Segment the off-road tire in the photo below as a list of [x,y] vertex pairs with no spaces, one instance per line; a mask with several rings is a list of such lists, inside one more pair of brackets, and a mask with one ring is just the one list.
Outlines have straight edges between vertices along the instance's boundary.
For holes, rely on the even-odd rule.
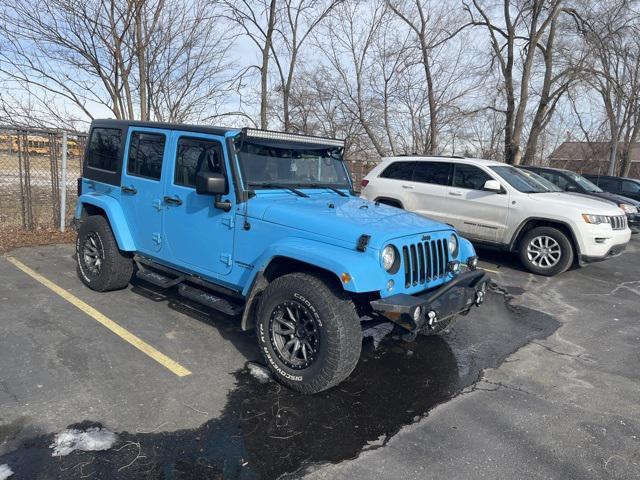
[[441,333],[454,323],[457,318],[457,315],[454,315],[446,319],[435,324],[433,328],[428,327],[428,326],[418,331],[418,334],[422,336],[432,336],[437,335]]
[[[94,215],[88,217],[81,222],[78,231],[76,243],[76,253],[77,273],[82,282],[88,287],[96,291],[103,292],[121,289],[127,286],[133,274],[133,262],[130,256],[120,251],[110,226],[106,218],[100,215]],[[93,274],[84,260],[83,250],[86,240],[90,235],[98,246],[101,266],[97,274]]]
[[[519,256],[522,263],[527,270],[535,274],[547,276],[553,276],[561,273],[570,268],[573,263],[575,254],[572,243],[565,233],[556,228],[543,226],[534,228],[526,233],[519,242]],[[530,260],[528,254],[528,249],[532,241],[540,236],[549,237],[555,241],[560,246],[560,258],[553,266],[544,268],[537,265]]]
[[[362,333],[359,319],[352,301],[342,290],[317,276],[304,273],[292,273],[278,278],[270,283],[260,297],[256,315],[256,331],[259,347],[266,364],[279,382],[304,394],[314,394],[328,389],[338,384],[348,377],[354,369],[359,359],[362,345]],[[318,323],[319,341],[318,351],[310,365],[302,369],[290,368],[279,356],[275,347],[274,335],[270,329],[274,312],[285,302],[297,302],[302,304]]]

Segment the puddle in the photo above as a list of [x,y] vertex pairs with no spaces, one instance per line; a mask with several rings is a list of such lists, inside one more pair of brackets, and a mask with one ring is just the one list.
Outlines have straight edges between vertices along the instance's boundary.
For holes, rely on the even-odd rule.
[[[221,415],[192,430],[138,434],[117,431],[119,441],[112,449],[102,452],[76,452],[66,457],[52,458],[50,447],[54,434],[40,436],[26,442],[16,451],[0,457],[0,464],[9,464],[15,473],[14,478],[89,478],[201,479],[271,479],[289,475],[298,476],[312,464],[340,461],[356,457],[363,449],[379,448],[403,427],[424,418],[433,407],[452,398],[477,380],[483,369],[497,366],[510,354],[533,339],[547,337],[560,325],[553,318],[539,312],[509,305],[504,301],[520,292],[513,292],[505,297],[502,292],[491,291],[482,310],[460,319],[447,334],[435,337],[421,337],[410,343],[384,338],[376,350],[371,339],[365,340],[361,361],[351,377],[334,389],[315,396],[302,396],[284,388],[275,382],[261,383],[246,370],[236,373],[237,387],[228,394],[226,406]],[[84,422],[67,428],[101,427],[98,423]]]

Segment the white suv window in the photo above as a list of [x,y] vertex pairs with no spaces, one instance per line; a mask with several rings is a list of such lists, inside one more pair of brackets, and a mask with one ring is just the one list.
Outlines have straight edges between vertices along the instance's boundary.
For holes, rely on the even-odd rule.
[[388,166],[385,169],[380,175],[381,178],[384,178],[400,180],[410,181],[412,177],[414,168],[415,162],[407,161],[398,161],[392,163]]
[[462,188],[472,190],[482,190],[487,180],[492,180],[492,177],[481,169],[472,165],[462,164],[454,164],[453,187]]
[[417,182],[448,186],[449,184],[450,163],[446,162],[440,162],[422,161],[417,163],[414,172],[413,180]]

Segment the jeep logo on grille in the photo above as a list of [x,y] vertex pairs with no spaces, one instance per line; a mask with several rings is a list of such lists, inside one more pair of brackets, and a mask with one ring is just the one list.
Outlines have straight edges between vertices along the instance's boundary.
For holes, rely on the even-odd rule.
[[429,241],[431,238],[431,236],[429,235],[423,235],[422,237],[422,241]]

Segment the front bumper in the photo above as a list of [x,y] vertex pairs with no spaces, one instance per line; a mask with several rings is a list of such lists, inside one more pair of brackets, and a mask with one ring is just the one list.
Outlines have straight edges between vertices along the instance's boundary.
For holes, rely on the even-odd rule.
[[625,244],[620,244],[610,247],[608,251],[603,255],[594,256],[584,255],[579,255],[579,265],[583,266],[583,265],[587,264],[606,260],[620,255],[625,249],[628,243],[623,243]]
[[413,333],[428,327],[453,315],[467,311],[474,305],[478,306],[483,302],[487,283],[489,279],[487,274],[479,270],[475,270],[462,273],[449,282],[434,290],[415,295],[399,294],[369,302],[373,310]]
[[640,213],[637,213],[633,214],[627,214],[628,225],[630,229],[632,234],[636,234],[640,233]]

